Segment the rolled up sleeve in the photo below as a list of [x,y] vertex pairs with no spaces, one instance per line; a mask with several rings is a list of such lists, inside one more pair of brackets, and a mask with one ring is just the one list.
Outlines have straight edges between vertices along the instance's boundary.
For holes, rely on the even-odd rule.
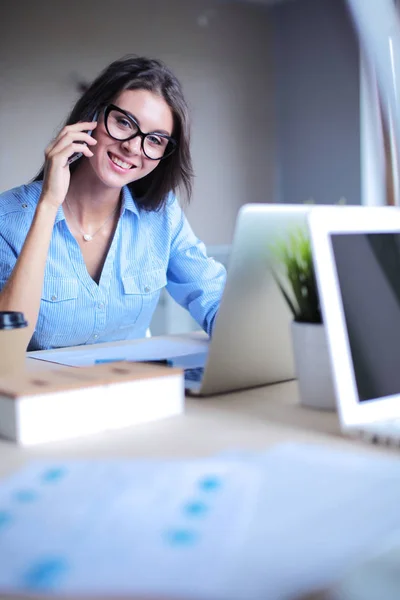
[[13,270],[17,260],[17,255],[1,233],[0,234],[0,291],[2,290],[5,284],[9,278]]
[[172,234],[170,255],[167,273],[167,290],[177,303],[189,311],[191,315],[207,334],[211,336],[215,317],[219,307],[226,279],[226,271],[223,265],[207,255],[206,247],[194,234],[184,214],[177,201],[172,200],[169,207],[169,217]]

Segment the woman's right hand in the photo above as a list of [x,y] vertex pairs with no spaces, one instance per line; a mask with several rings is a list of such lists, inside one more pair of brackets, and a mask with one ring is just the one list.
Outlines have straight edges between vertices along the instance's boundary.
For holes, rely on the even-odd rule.
[[75,124],[64,127],[53,142],[49,144],[45,151],[45,156],[44,177],[42,189],[42,200],[50,203],[57,208],[63,203],[68,191],[70,180],[70,172],[68,160],[75,152],[79,152],[89,158],[93,156],[93,153],[89,147],[94,145],[98,142],[86,132],[92,130],[97,126],[97,122],[80,122]]

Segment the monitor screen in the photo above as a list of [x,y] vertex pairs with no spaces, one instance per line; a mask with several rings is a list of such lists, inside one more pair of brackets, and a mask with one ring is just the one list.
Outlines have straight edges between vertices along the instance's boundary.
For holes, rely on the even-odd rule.
[[347,233],[343,234],[330,234],[338,278],[359,400],[366,401],[400,393],[400,233]]

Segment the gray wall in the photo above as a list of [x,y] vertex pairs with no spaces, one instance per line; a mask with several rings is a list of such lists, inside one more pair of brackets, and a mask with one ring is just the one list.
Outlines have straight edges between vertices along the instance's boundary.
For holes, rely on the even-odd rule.
[[0,15],[0,191],[30,180],[40,167],[45,146],[55,134],[76,98],[75,75],[90,80],[111,61],[127,53],[146,54],[164,59],[182,80],[193,116],[193,152],[196,175],[193,203],[187,212],[194,230],[207,244],[230,244],[238,208],[247,201],[271,201],[274,196],[274,159],[275,155],[270,18],[263,7],[249,4],[233,4],[199,0],[93,0],[20,0],[6,3]]
[[277,154],[278,160],[277,185],[277,198],[283,202],[304,202],[312,198],[318,203],[335,203],[344,196],[349,204],[359,204],[361,200],[359,69],[358,44],[344,2],[340,0],[290,0],[272,8],[270,12],[273,22],[277,104]]

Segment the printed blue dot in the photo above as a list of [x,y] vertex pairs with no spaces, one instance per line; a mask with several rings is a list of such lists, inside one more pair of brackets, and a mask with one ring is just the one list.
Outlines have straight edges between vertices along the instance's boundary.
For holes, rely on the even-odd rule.
[[0,511],[0,531],[12,522],[12,515],[9,511],[1,510]]
[[214,491],[221,487],[222,483],[221,479],[217,476],[208,476],[199,481],[199,487],[204,491]]
[[190,516],[199,517],[203,516],[207,513],[208,509],[208,506],[204,503],[199,501],[192,501],[194,502],[190,502],[184,507],[184,511]]
[[49,469],[43,473],[42,478],[43,482],[47,483],[51,483],[59,481],[66,473],[66,469],[62,467],[57,467]]
[[35,590],[54,590],[58,585],[62,576],[64,575],[67,569],[67,564],[64,558],[57,557],[49,557],[32,565],[25,574],[23,578],[23,584],[25,588]]
[[186,547],[191,546],[197,542],[198,538],[198,534],[192,530],[184,529],[177,529],[171,531],[167,533],[167,539],[170,544],[174,546]]
[[27,489],[25,490],[20,490],[15,493],[13,497],[17,501],[21,503],[29,503],[35,501],[37,498],[37,493],[32,490]]

